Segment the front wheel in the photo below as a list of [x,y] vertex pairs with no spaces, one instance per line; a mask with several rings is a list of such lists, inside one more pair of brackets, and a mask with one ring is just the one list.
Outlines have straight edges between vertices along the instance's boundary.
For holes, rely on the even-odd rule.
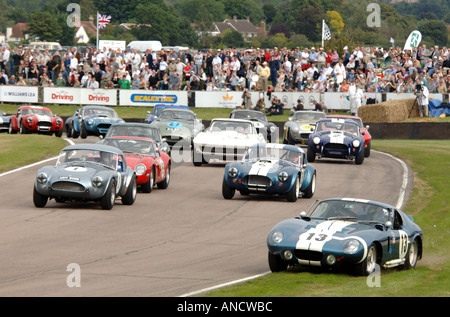
[[276,255],[269,252],[268,253],[268,261],[270,270],[274,273],[284,271],[286,271],[288,264],[282,260],[280,255]]
[[81,131],[80,135],[82,139],[86,139],[88,135],[88,133],[84,122],[82,123],[81,124]]
[[159,189],[167,189],[169,185],[170,179],[170,175],[171,165],[169,164],[167,168],[166,175],[164,180],[156,184]]
[[150,193],[153,189],[155,178],[155,174],[154,169],[152,166],[151,172],[149,176],[149,177],[148,181],[144,184],[142,186],[142,191],[145,193]]
[[364,160],[365,154],[364,155],[365,151],[363,147],[361,151],[358,155],[355,160],[355,164],[358,165],[359,165],[363,164]]
[[223,180],[222,189],[222,194],[225,199],[232,199],[235,193],[235,189],[230,187],[226,182],[224,178]]
[[133,176],[131,180],[126,193],[122,198],[122,203],[125,205],[131,205],[135,202],[137,194],[137,187],[136,178]]
[[314,195],[316,186],[316,172],[314,172],[314,173],[311,180],[310,184],[304,193],[304,197],[306,198],[310,198]]
[[116,193],[116,185],[115,180],[112,179],[105,194],[101,199],[100,201],[102,209],[107,210],[111,210],[113,207],[115,203]]
[[355,274],[359,276],[367,276],[374,272],[377,264],[377,249],[374,243],[369,247],[368,252],[366,258],[360,263],[356,265],[355,270]]
[[36,187],[34,187],[33,196],[33,200],[35,207],[40,208],[46,207],[45,206],[48,200],[48,197],[44,195],[41,195],[36,189]]
[[310,162],[314,162],[315,160],[315,152],[310,148],[312,147],[308,146],[307,155],[307,161]]
[[297,174],[297,176],[294,184],[290,190],[287,194],[287,198],[286,196],[288,202],[296,202],[298,198],[300,190],[299,178]]
[[371,146],[371,141],[369,141],[366,148],[365,147],[364,157],[366,157],[366,158],[370,156]]

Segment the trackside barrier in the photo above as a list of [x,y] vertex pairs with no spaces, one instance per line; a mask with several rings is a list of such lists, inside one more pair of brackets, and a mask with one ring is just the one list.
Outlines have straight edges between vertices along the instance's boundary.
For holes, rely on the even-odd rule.
[[[152,107],[157,104],[186,105],[197,108],[228,108],[233,109],[242,105],[244,100],[243,91],[187,91],[141,90],[101,89],[57,87],[44,87],[0,86],[0,102],[23,103],[34,103],[76,105],[134,106]],[[329,110],[345,111],[350,109],[348,93],[334,92],[319,93],[295,92],[259,92],[251,91],[252,106],[256,105],[258,99],[264,98],[266,108],[270,107],[273,97],[278,97],[285,105],[285,109],[290,109],[296,105],[298,100],[302,102],[305,109],[314,109],[314,101],[322,101]],[[413,93],[365,93],[362,105],[366,104],[370,98],[377,103],[392,100],[416,98]],[[429,95],[430,100],[434,99],[443,102],[449,102],[449,94],[440,94],[434,93]]]

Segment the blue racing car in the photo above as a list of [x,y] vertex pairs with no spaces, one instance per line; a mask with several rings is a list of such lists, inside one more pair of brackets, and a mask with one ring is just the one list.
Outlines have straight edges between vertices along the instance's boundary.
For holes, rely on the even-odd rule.
[[310,134],[308,144],[307,156],[308,162],[314,162],[316,157],[338,158],[341,159],[354,160],[357,165],[362,164],[364,160],[365,142],[364,138],[360,134],[359,126],[353,121],[349,119],[344,119],[326,118],[317,121],[314,132]]
[[269,266],[272,272],[285,271],[289,265],[315,266],[335,270],[346,268],[352,269],[356,275],[369,275],[378,267],[388,268],[393,267],[414,268],[418,260],[422,258],[423,238],[423,232],[410,216],[390,205],[378,202],[351,198],[334,198],[315,202],[308,213],[302,212],[299,217],[285,220],[277,224],[270,232],[267,239]]
[[125,122],[123,119],[119,118],[115,110],[111,108],[103,106],[85,106],[76,110],[73,116],[68,118],[65,123],[67,137],[78,138],[80,135],[84,140],[88,135],[105,136],[109,128],[112,124]]
[[243,195],[247,195],[251,193],[270,195],[285,195],[288,202],[295,202],[299,196],[310,198],[313,196],[316,188],[316,172],[315,168],[307,163],[306,155],[300,147],[291,145],[283,145],[272,143],[267,144],[256,144],[249,147],[246,152],[242,161],[230,163],[225,166],[225,170],[222,187],[222,194],[225,199],[232,199],[237,189]]
[[0,108],[0,132],[8,132],[10,125],[10,116],[6,115],[6,113],[2,112]]
[[144,121],[147,123],[151,123],[157,119],[160,115],[163,110],[168,108],[173,109],[182,109],[189,110],[189,108],[188,106],[180,105],[160,104],[156,104],[153,109],[152,112],[148,111],[147,110],[147,115]]

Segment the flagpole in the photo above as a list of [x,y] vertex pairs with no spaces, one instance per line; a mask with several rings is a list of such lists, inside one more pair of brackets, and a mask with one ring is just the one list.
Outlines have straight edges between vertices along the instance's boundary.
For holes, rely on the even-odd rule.
[[97,10],[96,22],[97,20],[96,25],[96,47],[98,53],[99,39],[99,28],[98,21],[99,13]]
[[322,20],[322,46],[320,47],[324,47],[324,20]]

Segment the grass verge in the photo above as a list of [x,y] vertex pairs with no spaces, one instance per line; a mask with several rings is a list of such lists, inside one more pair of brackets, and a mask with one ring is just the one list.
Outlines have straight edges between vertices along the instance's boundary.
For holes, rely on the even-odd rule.
[[41,160],[55,156],[59,153],[62,148],[69,144],[64,139],[52,136],[34,134],[24,135],[17,134],[13,135],[5,134],[0,134],[0,173],[33,163]]

